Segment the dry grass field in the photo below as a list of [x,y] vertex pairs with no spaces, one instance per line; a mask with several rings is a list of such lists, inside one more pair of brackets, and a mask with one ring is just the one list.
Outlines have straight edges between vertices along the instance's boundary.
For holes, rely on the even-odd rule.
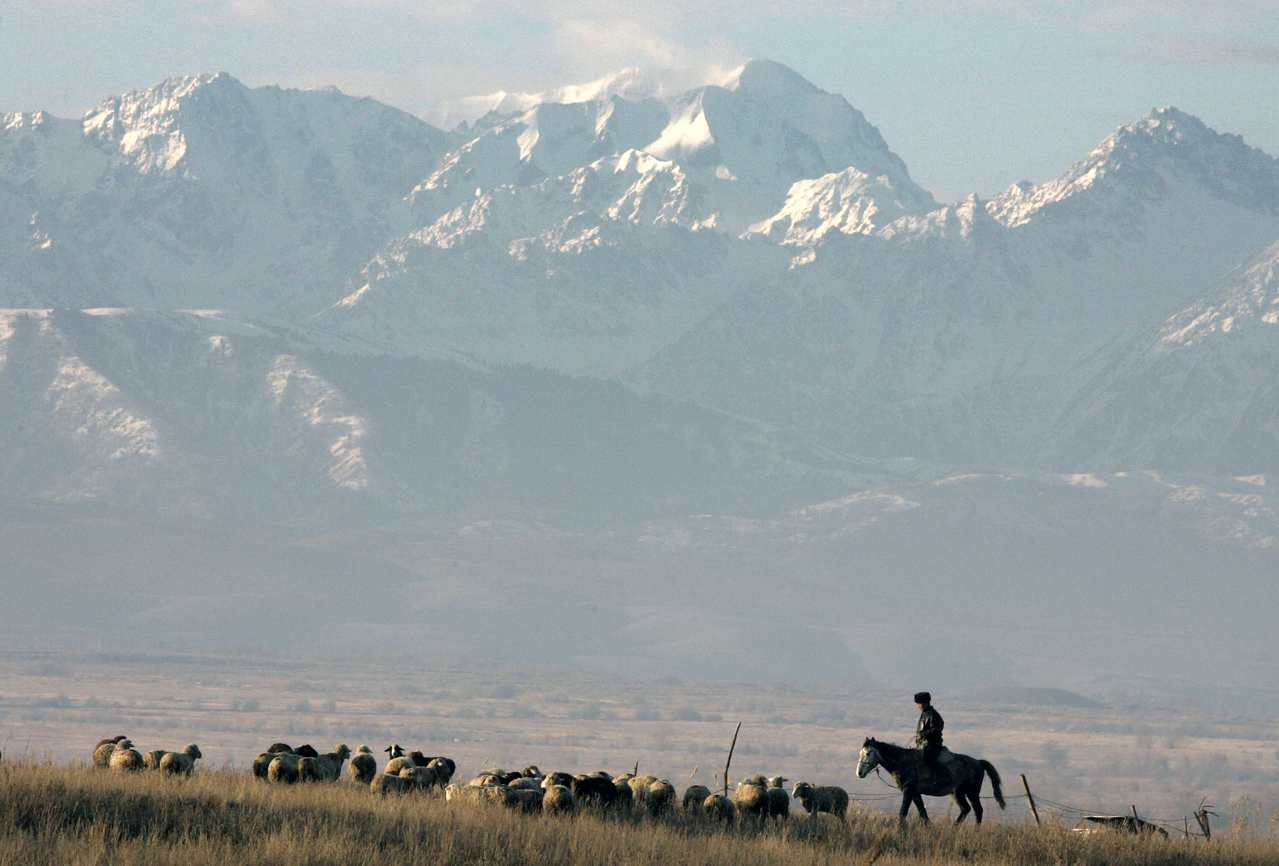
[[912,826],[900,831],[892,818],[855,809],[846,823],[796,817],[768,828],[725,828],[679,814],[666,818],[585,814],[569,817],[518,814],[497,806],[447,804],[438,793],[383,799],[349,783],[278,787],[255,780],[246,771],[200,771],[189,780],[42,764],[8,764],[0,769],[0,866],[42,866],[46,864],[110,864],[124,866],[259,864],[525,864],[579,866],[647,864],[713,866],[746,863],[785,866],[828,864],[1078,864],[1082,866],[1160,866],[1178,864],[1274,864],[1279,857],[1279,845],[1272,840],[1227,838],[1212,841],[1144,839],[1119,834],[1085,837],[1061,828]]
[[[844,786],[867,813],[896,809],[896,794],[877,778],[855,779],[853,755],[866,735],[905,742],[914,727],[910,699],[894,693],[800,690],[775,684],[691,683],[533,670],[497,670],[460,664],[423,669],[417,660],[300,661],[251,656],[131,655],[12,652],[0,655],[0,767],[28,761],[69,767],[86,761],[97,739],[123,733],[142,749],[176,749],[195,741],[204,753],[200,774],[233,783],[268,742],[370,744],[376,753],[392,742],[457,759],[462,779],[489,765],[516,767],[534,763],[546,770],[624,772],[639,763],[641,771],[670,778],[679,790],[694,782],[716,786],[735,722],[745,723],[731,770],[734,779],[758,773]],[[1279,742],[1272,720],[1234,712],[1125,704],[1028,706],[956,694],[941,702],[952,748],[990,759],[1003,774],[1010,808],[1000,813],[987,798],[987,831],[1023,829],[1031,820],[1017,774],[1028,775],[1047,821],[1066,829],[1078,823],[1078,814],[1048,805],[1049,801],[1117,815],[1136,805],[1143,816],[1164,819],[1176,828],[1204,797],[1217,806],[1214,842],[1269,837],[1279,814]],[[938,824],[945,823],[950,802],[931,798],[927,804]]]

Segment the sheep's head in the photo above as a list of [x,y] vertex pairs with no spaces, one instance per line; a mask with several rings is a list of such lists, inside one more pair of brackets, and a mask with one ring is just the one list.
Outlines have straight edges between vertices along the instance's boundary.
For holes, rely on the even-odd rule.
[[118,744],[129,739],[124,735],[118,735],[112,738],[112,742]]
[[334,755],[340,759],[345,760],[349,758],[351,754],[350,748],[345,744],[338,744],[334,751]]
[[133,748],[134,746],[133,742],[128,738],[124,738],[116,742],[116,748],[123,750],[128,750]]
[[362,744],[356,749],[356,754],[371,754],[370,746]]
[[785,777],[781,776],[775,776],[768,779],[769,787],[774,788],[784,788],[785,782],[787,781]]
[[203,757],[198,745],[192,744],[188,744],[182,752],[193,759],[199,759]]
[[795,784],[792,791],[792,796],[798,799],[804,799],[812,797],[814,793],[813,785],[802,781]]
[[405,756],[405,752],[399,744],[392,744],[385,749],[391,759]]

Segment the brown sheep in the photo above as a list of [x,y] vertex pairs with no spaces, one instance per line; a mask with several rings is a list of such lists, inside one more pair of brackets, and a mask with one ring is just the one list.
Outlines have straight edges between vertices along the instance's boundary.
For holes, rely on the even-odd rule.
[[376,776],[370,784],[371,790],[375,793],[383,795],[392,794],[402,794],[409,793],[413,788],[413,781],[398,776],[384,773]]
[[94,768],[106,769],[109,765],[111,756],[115,749],[116,744],[127,739],[124,735],[120,735],[112,738],[99,741],[95,747],[92,758]]
[[143,753],[143,761],[144,769],[149,770],[159,770],[161,760],[168,751],[166,750],[152,750],[147,752]]
[[663,815],[673,807],[676,797],[675,787],[667,780],[662,779],[651,782],[645,792],[644,800],[650,814],[655,817]]
[[295,753],[281,753],[274,755],[267,768],[267,780],[272,783],[281,784],[293,784],[299,782],[299,764],[303,757]]
[[721,821],[727,824],[732,824],[736,817],[736,808],[732,800],[722,794],[712,793],[702,802],[702,808],[707,817],[713,820]]
[[437,780],[437,784],[442,787],[448,784],[456,771],[456,764],[452,759],[441,756],[431,757],[426,766],[435,772]]
[[[544,792],[539,789],[521,789],[511,790],[503,787],[496,789],[505,793],[503,803],[508,807],[515,810],[530,813],[540,812],[543,807]],[[569,797],[573,796],[569,791]]]
[[109,761],[110,770],[121,772],[141,772],[144,768],[143,759],[140,753],[134,750],[132,741],[125,739],[115,745]]
[[682,801],[682,807],[687,812],[702,811],[704,801],[711,795],[711,791],[706,786],[700,785],[691,785],[685,792]]
[[314,759],[317,763],[318,781],[324,781],[335,782],[340,778],[342,766],[352,753],[346,744],[338,744],[332,752],[323,754]]
[[203,756],[197,744],[190,744],[181,752],[166,752],[159,762],[158,769],[166,775],[177,775],[190,776],[194,768],[195,762]]
[[733,799],[737,811],[744,817],[758,818],[762,819],[768,816],[769,797],[766,785],[762,777],[757,776],[739,783],[734,792]]
[[570,788],[559,784],[548,787],[543,795],[541,809],[545,814],[571,814],[575,812],[577,807],[576,799]]

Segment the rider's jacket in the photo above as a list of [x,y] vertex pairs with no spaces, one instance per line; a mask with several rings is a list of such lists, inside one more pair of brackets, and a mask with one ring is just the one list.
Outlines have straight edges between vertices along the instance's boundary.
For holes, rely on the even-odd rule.
[[936,709],[929,705],[922,711],[917,725],[916,740],[916,747],[921,748],[928,746],[940,747],[942,743],[943,736],[944,720]]

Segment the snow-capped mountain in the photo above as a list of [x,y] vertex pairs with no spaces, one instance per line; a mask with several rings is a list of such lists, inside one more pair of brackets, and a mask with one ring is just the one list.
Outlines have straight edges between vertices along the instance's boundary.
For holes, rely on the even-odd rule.
[[433,169],[453,139],[409,115],[367,99],[355,99],[333,91],[292,91],[271,87],[249,89],[226,73],[176,79],[109,99],[74,122],[41,114],[0,116],[0,254],[5,260],[2,303],[12,306],[56,304],[77,307],[128,305],[153,308],[228,307],[249,313],[306,311],[340,298],[347,278],[387,240],[410,226],[402,198],[410,187]]
[[127,307],[155,310],[212,308],[314,331],[338,350],[529,365],[610,378],[807,434],[846,451],[893,458],[1071,463],[1092,453],[1057,441],[1075,399],[1128,342],[1158,326],[1279,235],[1279,161],[1173,108],[1121,128],[1058,179],[939,207],[860,111],[777,63],[752,60],[724,81],[669,97],[631,73],[584,87],[495,102],[484,118],[452,135],[377,103],[332,93],[247,88],[226,74],[174,80],[108,100],[76,122],[39,115],[6,115],[0,137],[1,302],[16,307]]
[[[351,591],[353,574],[404,605],[397,632],[429,648],[511,647],[508,625],[583,607],[606,647],[658,670],[683,670],[681,630],[697,635],[699,670],[728,675],[747,664],[782,676],[819,655],[833,674],[866,660],[897,677],[902,621],[988,650],[982,671],[1009,675],[1002,608],[972,601],[977,582],[1028,616],[1026,627],[1069,635],[1100,593],[1124,595],[1106,620],[1126,640],[1151,612],[1192,630],[1215,601],[1195,578],[1230,573],[1241,598],[1271,594],[1279,520],[1266,492],[1279,468],[1279,161],[1172,108],[1124,126],[1058,179],[939,205],[859,111],[778,64],[754,60],[722,82],[671,95],[634,72],[576,89],[495,95],[450,134],[387,106],[335,92],[248,88],[226,74],[177,79],[109,99],[77,121],[36,114],[0,116],[0,308],[0,374],[0,530],[29,602],[62,616],[68,574],[90,573],[148,599],[173,576],[207,585],[209,629],[253,638],[270,617],[244,618],[245,605],[284,610],[299,595]],[[808,624],[783,657],[756,639],[781,617]],[[1227,609],[1241,646],[1271,634],[1246,604]],[[67,628],[102,629],[89,604]],[[1149,607],[1177,572],[1176,604]],[[158,615],[148,601],[120,628]],[[146,538],[144,563],[121,538]]]

